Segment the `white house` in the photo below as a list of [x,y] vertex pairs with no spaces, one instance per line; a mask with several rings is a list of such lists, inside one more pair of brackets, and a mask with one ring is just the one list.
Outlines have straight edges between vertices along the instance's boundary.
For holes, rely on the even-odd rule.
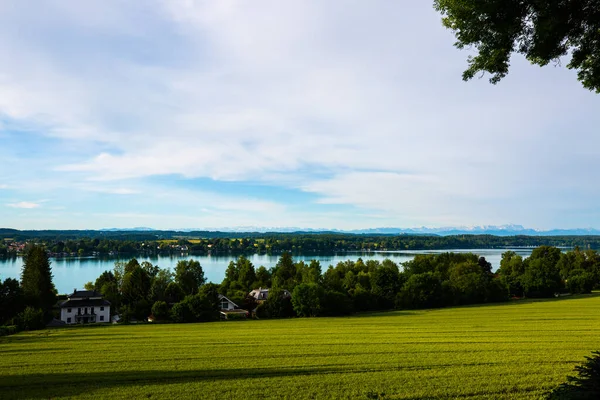
[[[252,290],[249,294],[249,296],[254,297],[259,303],[264,301],[268,298],[269,292],[270,289],[266,288],[260,288]],[[283,298],[291,298],[291,296],[290,292],[284,289],[283,292]]]
[[223,319],[227,319],[229,315],[237,315],[241,317],[248,317],[248,310],[240,309],[238,305],[233,302],[225,296],[219,294],[218,297],[219,297],[221,318]]
[[61,320],[67,324],[90,323],[110,323],[110,302],[104,299],[100,293],[93,290],[81,290],[79,291],[75,289],[73,294],[69,295],[67,300],[61,303],[60,307],[61,311]]

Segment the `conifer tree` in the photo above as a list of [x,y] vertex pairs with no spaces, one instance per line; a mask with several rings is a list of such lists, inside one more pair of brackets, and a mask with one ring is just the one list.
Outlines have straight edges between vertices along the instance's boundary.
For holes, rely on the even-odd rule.
[[43,310],[47,318],[50,314],[52,309],[56,301],[56,290],[52,280],[52,274],[49,259],[45,249],[41,246],[37,245],[30,245],[26,250],[23,258],[24,262],[21,275],[21,285],[25,299],[26,305]]

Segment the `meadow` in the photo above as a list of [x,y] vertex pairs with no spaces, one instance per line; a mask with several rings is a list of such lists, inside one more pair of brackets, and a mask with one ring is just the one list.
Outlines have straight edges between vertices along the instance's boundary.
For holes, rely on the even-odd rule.
[[419,311],[402,311],[333,318],[217,322],[213,323],[79,327],[43,330],[0,338],[0,398],[196,398],[200,399],[275,398],[300,399],[351,398],[376,399],[536,399],[563,381],[591,350],[600,350],[600,295],[591,295],[539,301],[516,301],[504,304]]

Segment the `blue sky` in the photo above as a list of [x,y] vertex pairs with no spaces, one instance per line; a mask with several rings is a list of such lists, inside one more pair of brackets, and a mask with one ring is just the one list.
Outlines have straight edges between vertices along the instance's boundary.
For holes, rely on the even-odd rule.
[[540,68],[515,55],[509,76],[498,85],[490,85],[486,77],[466,83],[460,79],[469,51],[455,50],[453,35],[444,29],[430,2],[348,1],[261,1],[125,0],[81,1],[50,0],[37,3],[7,1],[0,3],[0,226],[24,229],[88,229],[143,226],[165,229],[249,226],[351,229],[355,228],[519,224],[538,229],[586,227],[600,227],[600,188],[596,183],[600,146],[600,97],[582,88],[573,72],[561,66]]

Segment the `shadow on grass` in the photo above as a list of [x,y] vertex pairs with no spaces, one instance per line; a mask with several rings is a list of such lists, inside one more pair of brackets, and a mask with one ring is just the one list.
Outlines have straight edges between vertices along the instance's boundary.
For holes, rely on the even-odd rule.
[[[449,363],[421,366],[407,366],[379,365],[366,368],[349,369],[347,365],[334,365],[311,367],[256,368],[252,367],[239,369],[184,370],[101,372],[46,373],[11,376],[0,376],[0,398],[4,400],[13,399],[43,399],[61,397],[76,397],[84,394],[93,395],[95,391],[105,389],[118,389],[121,395],[131,390],[132,398],[151,397],[155,394],[153,386],[163,386],[177,384],[221,382],[226,387],[229,380],[237,380],[236,384],[247,385],[239,380],[295,377],[302,376],[336,374],[343,374],[384,373],[401,370],[410,370],[414,371],[449,368],[455,368],[457,364]],[[464,365],[480,368],[484,365],[495,365],[496,363],[482,363],[478,361]],[[548,361],[549,364],[565,363],[563,362]],[[164,392],[158,396],[165,396]]]
[[515,300],[510,300],[507,302],[477,304],[461,306],[464,307],[501,306],[505,305],[509,306],[516,305],[528,304],[539,303],[558,302],[562,302],[572,300],[577,300],[595,298],[600,297],[600,292],[593,292],[589,294],[581,294],[565,296],[561,297],[541,298],[526,298]]
[[515,300],[511,300],[503,302],[484,303],[460,305],[451,305],[443,307],[422,309],[400,309],[396,310],[392,309],[388,310],[362,312],[351,315],[350,317],[366,318],[370,317],[412,315],[419,315],[426,312],[453,309],[476,308],[507,306],[516,306],[528,304],[558,302],[562,302],[570,300],[577,300],[595,298],[600,297],[600,291],[596,291],[589,294],[583,294],[566,296],[555,298],[526,298]]
[[[178,370],[142,371],[71,373],[55,373],[33,374],[13,376],[0,376],[0,399],[36,399],[62,397],[74,397],[84,394],[93,394],[94,390],[116,388],[123,390],[133,386],[141,386],[164,385],[197,382],[225,381],[232,379],[253,379],[348,372],[348,370],[341,367],[329,366],[328,367],[306,368],[262,368],[201,370]],[[136,391],[136,396],[141,394]]]

